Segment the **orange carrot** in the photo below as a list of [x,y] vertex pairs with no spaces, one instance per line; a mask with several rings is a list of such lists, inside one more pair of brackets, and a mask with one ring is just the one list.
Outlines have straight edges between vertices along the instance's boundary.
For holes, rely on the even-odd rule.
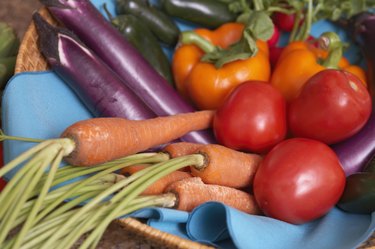
[[73,165],[88,166],[102,163],[125,156],[137,153],[145,150],[174,140],[182,136],[191,131],[207,129],[211,127],[214,114],[214,111],[206,111],[180,114],[144,120],[129,120],[121,118],[94,118],[77,122],[69,127],[62,133],[61,137],[71,138],[75,144],[75,150],[65,158],[67,162]]
[[250,186],[252,183],[256,172],[262,159],[261,155],[240,152],[220,145],[212,144],[203,146],[195,152],[205,156],[205,165],[202,167],[192,166],[191,169],[192,174],[201,178],[206,184],[216,184],[236,188],[242,188]]
[[180,142],[175,142],[177,143],[172,143],[165,146],[162,150],[164,152],[169,154],[171,158],[173,158],[188,155],[193,153],[197,150],[203,146],[203,145],[198,143]]
[[177,198],[176,204],[174,208],[181,210],[187,211],[191,211],[197,206],[209,201],[215,201],[220,202],[237,209],[250,214],[260,214],[260,211],[253,196],[243,191],[233,188],[223,186],[206,184],[198,177],[191,178],[187,178],[173,183],[167,187],[166,192],[174,193]]
[[[168,154],[171,157],[169,158],[174,158],[182,156],[189,155],[193,153],[203,145],[198,143],[180,142],[175,142],[177,143],[172,143],[165,146],[162,150],[163,152]],[[190,172],[190,166],[180,169],[181,171]]]
[[[172,184],[174,182],[187,178],[191,178],[192,176],[190,173],[186,172],[179,171],[175,171],[161,178],[155,182],[144,191],[143,190],[142,195],[153,195],[162,194],[168,185]],[[130,175],[143,169],[149,166],[145,165],[134,165],[136,166],[125,167],[125,168],[121,170],[121,174]]]
[[126,167],[122,169],[121,170],[121,175],[128,176],[129,176],[149,166],[148,164],[141,164],[137,165],[134,165]]

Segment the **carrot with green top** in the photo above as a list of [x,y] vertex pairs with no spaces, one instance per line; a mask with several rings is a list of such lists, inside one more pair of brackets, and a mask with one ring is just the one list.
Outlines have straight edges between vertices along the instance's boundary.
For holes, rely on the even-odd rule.
[[237,188],[242,188],[249,187],[252,183],[256,172],[262,159],[261,155],[240,152],[220,145],[212,144],[208,145],[204,145],[194,153],[203,155],[205,159],[205,163],[203,167],[192,166],[190,167],[193,175],[202,178],[203,182],[210,184],[217,184]]
[[194,153],[195,151],[203,146],[203,144],[196,143],[182,142],[175,142],[177,143],[172,143],[165,146],[162,150],[164,152],[170,155],[171,158],[173,158],[188,155]]
[[[162,149],[163,152],[168,154],[171,158],[175,158],[178,157],[192,154],[203,145],[198,143],[182,142],[175,142],[177,143],[173,143],[169,144]],[[186,167],[179,170],[182,170],[180,171],[191,172],[190,167]]]
[[[175,171],[161,178],[150,186],[143,192],[142,191],[142,195],[153,195],[162,194],[168,185],[172,184],[174,182],[187,178],[191,178],[192,176],[190,173],[181,171]],[[136,165],[128,167],[127,167],[121,170],[121,174],[125,175],[126,176],[130,176],[135,173],[147,167],[151,167],[153,166],[145,165]]]
[[192,211],[196,207],[206,202],[213,201],[220,202],[244,212],[251,214],[260,214],[260,210],[257,205],[254,196],[246,192],[233,188],[218,185],[214,185],[206,184],[198,177],[188,178],[176,182],[171,184],[166,190],[167,193],[174,193],[176,196],[176,202],[174,208],[179,209],[177,210]]
[[80,121],[70,126],[62,133],[61,137],[71,139],[74,144],[74,151],[64,158],[71,165],[88,166],[98,164],[125,156],[140,152],[148,149],[174,140],[192,131],[210,128],[212,124],[214,113],[213,111],[198,111],[200,112],[187,113],[144,120],[130,120],[119,118],[96,118]]

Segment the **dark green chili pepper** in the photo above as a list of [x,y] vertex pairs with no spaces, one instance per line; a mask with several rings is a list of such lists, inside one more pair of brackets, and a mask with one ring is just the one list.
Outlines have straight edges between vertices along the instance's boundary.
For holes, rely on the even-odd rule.
[[373,157],[367,164],[364,168],[363,172],[364,171],[367,172],[371,172],[375,173],[375,157]]
[[345,189],[337,205],[338,207],[347,212],[353,213],[364,214],[370,214],[375,211],[375,173],[371,172],[359,172],[351,175],[347,177]]
[[230,10],[227,4],[221,1],[215,0],[160,0],[160,6],[168,15],[200,25],[210,28],[216,28],[224,23],[231,22],[236,20],[237,15]]
[[116,11],[118,15],[126,14],[130,14],[136,16],[149,27],[149,28],[160,41],[170,46],[174,46],[177,42],[180,31],[178,27],[174,21],[170,17],[160,10],[140,0],[116,0]]
[[157,39],[150,30],[138,17],[131,15],[120,15],[112,19],[112,23],[124,36],[143,56],[154,68],[157,72],[165,78],[172,84],[173,81],[170,64],[166,55],[163,51],[161,46]]

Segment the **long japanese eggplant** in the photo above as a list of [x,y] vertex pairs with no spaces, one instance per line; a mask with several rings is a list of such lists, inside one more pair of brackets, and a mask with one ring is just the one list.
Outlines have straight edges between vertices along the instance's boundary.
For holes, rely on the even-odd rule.
[[47,60],[53,71],[57,73],[70,87],[77,95],[83,103],[94,116],[111,117],[121,117],[133,120],[140,120],[152,118],[156,116],[140,99],[137,95],[126,86],[116,74],[93,53],[88,49],[76,38],[74,34],[65,29],[52,26],[48,23],[38,13],[34,13],[33,18],[38,35],[38,41],[40,50]]
[[[156,115],[163,116],[195,111],[193,107],[177,93],[177,92],[143,57],[104,17],[94,5],[88,0],[41,0],[53,16],[71,30],[111,68],[116,73],[120,76],[127,85],[130,88],[151,108]],[[200,143],[214,143],[215,139],[211,131],[198,131],[189,133],[180,139],[185,141]]]

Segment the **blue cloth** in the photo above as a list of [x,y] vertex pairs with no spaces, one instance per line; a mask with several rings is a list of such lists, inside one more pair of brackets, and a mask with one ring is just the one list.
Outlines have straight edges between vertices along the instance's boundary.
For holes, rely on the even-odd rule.
[[[149,208],[134,212],[131,216],[146,219],[150,226],[175,235],[222,248],[268,248],[302,248],[337,249],[354,248],[363,242],[374,232],[375,224],[374,213],[370,215],[359,215],[349,214],[334,208],[325,216],[308,224],[298,225],[293,225],[274,219],[262,216],[249,215],[219,203],[211,202],[200,206],[190,213],[162,208]],[[7,85],[4,93],[2,105],[2,125],[5,132],[10,135],[45,139],[58,137],[65,128],[77,121],[93,117],[64,82],[52,72],[44,72],[24,73],[14,76]],[[4,141],[4,158],[7,162],[35,144],[15,141]],[[104,2],[108,3],[108,8],[113,14],[114,10],[113,0],[95,0],[94,2],[99,9]],[[323,32],[324,22],[314,28],[314,32]],[[8,180],[15,174],[14,170],[5,176]],[[189,26],[179,26],[185,29]]]

